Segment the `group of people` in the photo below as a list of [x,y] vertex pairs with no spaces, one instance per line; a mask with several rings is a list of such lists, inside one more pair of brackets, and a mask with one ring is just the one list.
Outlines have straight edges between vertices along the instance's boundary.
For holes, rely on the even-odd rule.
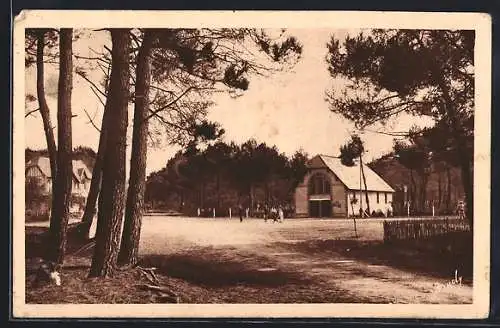
[[[270,206],[266,204],[257,204],[256,208],[252,215],[256,217],[264,218],[264,221],[272,220],[273,224],[274,222],[283,223],[286,213],[289,213],[289,209],[286,205],[276,204]],[[231,219],[232,215],[237,215],[242,223],[244,218],[248,218],[250,214],[250,209],[242,204],[238,204],[235,211],[233,213],[231,207],[228,208],[227,213]],[[199,217],[214,217],[221,216],[221,211],[218,211],[214,208],[196,208],[196,215]]]
[[281,206],[271,206],[270,210],[266,205],[264,208],[264,221],[266,222],[271,219],[273,223],[277,222],[279,223],[283,223],[284,221],[284,208]]
[[[271,219],[273,223],[277,222],[279,223],[283,223],[284,221],[285,214],[284,213],[284,208],[281,206],[271,206],[271,209],[264,205],[264,221],[266,222]],[[244,211],[244,209],[242,205],[238,205],[238,211],[240,222],[243,222],[243,217],[245,216]]]

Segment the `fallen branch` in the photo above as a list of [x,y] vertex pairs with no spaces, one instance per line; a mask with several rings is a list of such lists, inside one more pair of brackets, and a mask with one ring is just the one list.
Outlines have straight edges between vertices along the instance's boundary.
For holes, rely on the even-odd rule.
[[162,293],[164,293],[170,296],[178,297],[178,295],[174,292],[169,289],[170,288],[165,287],[152,285],[146,284],[142,284],[137,286],[138,287],[141,289],[146,290],[150,290]]
[[151,278],[149,276],[146,272],[139,269],[140,274],[146,278],[151,284],[157,285],[157,283]]
[[142,275],[151,283],[156,285],[160,285],[160,283],[157,277],[154,272],[157,269],[155,268],[145,268],[138,266],[137,267],[137,268]]
[[151,276],[154,282],[158,285],[160,284],[160,283],[157,277],[154,272],[154,270],[150,270],[152,271],[148,271],[148,272]]
[[70,255],[74,255],[72,256],[79,254],[79,253],[89,249],[95,246],[95,238],[91,240],[90,241],[90,242],[84,245],[79,249],[74,252]]

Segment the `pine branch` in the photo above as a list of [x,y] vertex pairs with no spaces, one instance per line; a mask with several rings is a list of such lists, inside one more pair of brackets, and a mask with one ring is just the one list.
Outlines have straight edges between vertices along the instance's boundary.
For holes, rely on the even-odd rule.
[[166,120],[161,116],[157,113],[154,113],[154,112],[150,110],[151,115],[147,118],[145,119],[150,119],[151,117],[155,117],[165,124],[175,128],[179,130],[183,130],[188,131],[188,129]]
[[101,131],[95,123],[89,114],[86,110],[87,109],[83,109],[84,112],[89,120],[89,124],[90,122],[92,126],[100,133]]
[[76,73],[94,87],[102,96],[107,97],[107,95],[104,91],[100,90],[101,89],[82,72],[78,71]]
[[98,90],[95,90],[94,87],[90,86],[90,88],[91,90],[98,99],[101,104],[105,107],[105,103],[101,98],[98,93]]
[[194,88],[195,87],[189,87],[177,97],[169,103],[167,105],[160,107],[160,108],[153,111],[151,111],[151,114],[144,120],[147,120],[154,116],[160,112],[170,107],[174,104],[186,94]]

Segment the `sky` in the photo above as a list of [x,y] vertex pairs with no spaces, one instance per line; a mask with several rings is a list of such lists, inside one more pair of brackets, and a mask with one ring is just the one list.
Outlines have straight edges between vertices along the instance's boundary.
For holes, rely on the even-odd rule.
[[[276,145],[280,151],[290,155],[300,149],[312,156],[320,154],[338,155],[340,146],[348,141],[350,134],[355,131],[353,124],[336,114],[331,112],[325,98],[325,93],[330,87],[339,88],[343,86],[329,76],[325,59],[326,53],[326,45],[332,34],[339,38],[343,38],[348,34],[356,33],[356,30],[312,29],[290,29],[286,33],[296,36],[303,46],[302,59],[289,71],[276,73],[269,77],[250,77],[249,89],[236,99],[224,93],[213,96],[214,104],[209,110],[207,118],[220,123],[225,130],[223,141],[241,143],[251,138],[269,145]],[[93,120],[99,127],[102,114],[102,105],[90,89],[88,82],[74,74],[72,101],[73,119],[73,146],[87,146],[97,150],[99,132],[93,127],[83,109],[93,116]],[[105,44],[110,46],[110,41],[106,32],[85,32],[73,45],[74,54],[82,56],[95,56],[94,50],[100,51]],[[365,144],[366,151],[365,160],[369,161],[391,151],[394,137],[378,133],[365,131],[361,136]],[[25,145],[32,149],[45,149],[46,145],[41,117],[38,113],[25,118]],[[56,65],[46,64],[45,80],[47,101],[51,110],[52,124],[56,125],[58,71]],[[147,173],[161,169],[179,148],[166,145],[148,149]],[[405,115],[401,115],[384,127],[381,131],[406,131],[413,125],[429,125],[433,123]],[[36,73],[33,66],[25,71],[25,93],[36,95]],[[97,82],[102,78],[100,71],[95,69],[89,72],[89,77]],[[37,108],[37,102],[26,102],[25,111]],[[131,130],[132,125],[130,119],[128,144],[130,153]],[[74,60],[74,66],[83,65],[82,61]],[[131,120],[133,112],[130,106],[129,114]],[[382,128],[372,127],[370,131]]]

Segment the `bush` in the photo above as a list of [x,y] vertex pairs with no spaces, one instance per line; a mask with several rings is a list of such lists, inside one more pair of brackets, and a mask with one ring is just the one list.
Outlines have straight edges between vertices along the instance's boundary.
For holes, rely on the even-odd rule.
[[76,207],[76,212],[83,212],[85,208],[86,202],[86,198],[80,195],[76,195],[72,194],[70,198],[70,207],[71,209],[75,209]]
[[25,198],[25,216],[27,221],[43,221],[48,220],[50,216],[51,204],[51,195],[39,195],[31,194]]
[[[47,221],[50,217],[52,197],[50,194],[41,194],[34,192],[29,192],[27,189],[26,193],[25,204],[25,212],[26,220],[31,221]],[[83,212],[86,202],[86,198],[82,196],[78,195],[71,195],[70,200],[70,212]]]

